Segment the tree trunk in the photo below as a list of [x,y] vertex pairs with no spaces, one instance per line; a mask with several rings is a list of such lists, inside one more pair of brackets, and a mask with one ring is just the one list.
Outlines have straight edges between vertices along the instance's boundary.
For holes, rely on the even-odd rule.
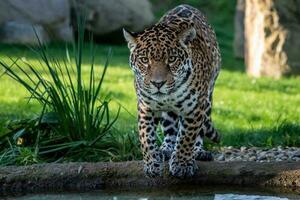
[[235,14],[234,25],[235,30],[234,37],[234,56],[237,58],[244,58],[244,35],[244,27],[245,9],[245,1],[247,0],[238,0],[237,2]]
[[300,58],[299,54],[300,44],[300,22],[299,18],[300,12],[300,0],[246,0],[245,19],[245,61],[248,74],[257,77],[264,76],[268,76],[276,78],[279,78],[284,75],[293,75],[300,74]]

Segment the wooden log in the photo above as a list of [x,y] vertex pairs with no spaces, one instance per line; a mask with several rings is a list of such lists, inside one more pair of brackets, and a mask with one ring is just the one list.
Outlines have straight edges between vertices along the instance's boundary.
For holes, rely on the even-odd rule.
[[58,191],[106,189],[129,188],[165,187],[179,185],[218,185],[268,187],[284,187],[295,191],[300,191],[300,162],[272,162],[268,163],[246,162],[198,162],[198,169],[196,174],[193,178],[181,179],[168,176],[168,168],[166,164],[164,176],[157,178],[146,178],[142,170],[143,164],[139,161],[131,161],[129,162],[105,163],[77,163],[55,164],[40,164],[29,166],[16,166],[0,167],[0,193],[29,192]]

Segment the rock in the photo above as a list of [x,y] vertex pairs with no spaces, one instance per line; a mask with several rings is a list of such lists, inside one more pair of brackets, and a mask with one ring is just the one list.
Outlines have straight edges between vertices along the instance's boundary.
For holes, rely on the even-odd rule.
[[286,156],[281,157],[282,160],[288,160],[288,157]]
[[263,151],[258,154],[261,156],[267,156],[265,155],[269,152]]
[[249,150],[250,152],[256,154],[256,150],[258,149],[252,148]]
[[219,161],[225,161],[225,157],[222,153],[217,159]]
[[238,0],[236,6],[236,10],[234,22],[235,33],[234,34],[234,53],[235,57],[240,58],[244,58],[244,26],[245,8],[245,0]]
[[63,25],[60,27],[56,27],[56,29],[52,31],[55,33],[55,38],[53,38],[54,40],[59,41],[71,42],[72,41],[74,36],[73,33],[73,28],[70,26],[63,26]]
[[287,1],[277,0],[258,1],[256,0],[246,0],[245,17],[245,61],[248,74],[256,77],[267,76],[278,78],[284,75],[300,74],[300,58],[299,54],[300,44],[300,22],[299,18],[300,12],[300,1],[285,0]]
[[279,158],[281,158],[285,156],[283,153],[281,153],[276,156]]
[[257,158],[257,160],[262,161],[262,160],[266,160],[268,158],[264,155],[259,155]]
[[227,155],[231,155],[232,154],[232,150],[227,149],[226,151],[225,149],[225,154]]
[[77,5],[73,5],[75,10],[84,10],[87,14],[87,29],[98,35],[106,34],[114,31],[118,31],[125,27],[132,31],[139,31],[143,29],[148,25],[151,24],[154,19],[154,16],[151,10],[151,3],[147,0],[112,0],[108,1],[90,0],[76,0]]
[[287,155],[290,159],[291,158],[293,157],[294,153],[295,152],[289,151],[288,150]]
[[249,159],[249,161],[256,161],[257,160],[256,156],[251,156]]
[[[70,6],[68,0],[25,0],[27,1],[19,0],[6,0],[4,1],[0,1],[0,25],[7,26],[7,23],[12,21],[16,24],[13,25],[19,24],[23,27],[20,28],[16,27],[17,31],[26,26],[31,25],[39,29],[43,28],[45,35],[47,32],[47,37],[52,40],[65,41],[69,41],[73,40],[73,32],[70,21]],[[9,24],[9,31],[11,31],[12,26]],[[10,33],[4,33],[7,35]],[[7,27],[1,28],[6,29]]]
[[300,162],[300,157],[294,157],[293,160],[298,162],[299,160]]
[[236,161],[235,157],[231,156],[227,159],[225,160],[229,162]]
[[292,157],[299,157],[300,159],[300,150],[299,150],[295,152]]
[[[267,158],[274,158],[275,157],[275,154],[271,152],[266,154],[266,156]],[[276,154],[277,156],[278,154]],[[277,153],[277,152],[276,152]]]
[[235,159],[235,161],[241,161],[242,159],[242,157],[241,156],[237,156]]
[[251,152],[247,154],[249,155],[247,156],[251,157],[256,156],[256,153],[252,152]]
[[259,154],[263,151],[261,150],[257,150],[256,153]]
[[285,147],[279,146],[276,148],[261,148],[253,147],[249,148],[245,147],[240,147],[242,148],[238,149],[231,147],[224,147],[217,149],[215,153],[214,151],[214,155],[217,159],[215,160],[228,162],[237,161],[254,161],[258,162],[289,161],[300,161],[300,148],[290,147]]
[[46,32],[42,26],[38,25],[34,25],[24,23],[20,23],[12,21],[10,22],[6,22],[1,26],[0,30],[0,34],[1,42],[5,43],[14,44],[27,44],[34,45],[38,44],[38,39],[39,39],[41,43],[47,43],[49,40],[47,32]]
[[241,148],[240,146],[240,151],[243,152],[247,151],[248,148],[244,146],[242,146]]

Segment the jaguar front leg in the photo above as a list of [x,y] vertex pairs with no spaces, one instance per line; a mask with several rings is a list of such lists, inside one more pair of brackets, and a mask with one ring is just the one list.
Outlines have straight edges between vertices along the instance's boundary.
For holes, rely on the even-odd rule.
[[140,103],[138,107],[138,123],[139,135],[141,146],[143,156],[144,166],[144,171],[146,175],[150,177],[161,176],[163,171],[163,157],[156,143],[156,126],[157,120],[155,120],[155,113]]
[[178,134],[174,152],[172,153],[171,158],[169,163],[171,175],[178,177],[188,177],[193,176],[197,167],[195,161],[194,147],[197,136],[200,130],[201,126],[204,117],[202,113],[198,111],[198,114],[193,113],[191,116],[179,117],[179,132]]
[[163,112],[161,118],[161,124],[164,134],[164,140],[160,148],[164,156],[164,159],[165,161],[170,159],[171,155],[174,150],[177,135],[178,131],[178,115],[175,113],[170,111],[168,112]]

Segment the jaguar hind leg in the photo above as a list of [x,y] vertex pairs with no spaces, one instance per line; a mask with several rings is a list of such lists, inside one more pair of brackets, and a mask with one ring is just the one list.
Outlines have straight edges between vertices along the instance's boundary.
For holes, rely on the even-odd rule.
[[213,161],[213,157],[212,153],[203,149],[203,140],[204,136],[208,138],[213,142],[216,143],[220,143],[221,137],[221,136],[218,132],[214,127],[210,117],[211,116],[205,115],[206,119],[202,125],[199,133],[196,139],[194,150],[195,155],[195,159],[201,161]]
[[203,136],[202,136],[199,134],[196,139],[195,146],[194,144],[194,149],[195,159],[199,161],[213,161],[214,159],[212,153],[209,151],[204,150],[203,147]]
[[212,121],[210,117],[207,117],[207,119],[203,124],[200,131],[199,135],[202,135],[208,138],[213,142],[216,143],[220,143],[221,137],[221,136],[218,131],[214,128]]
[[212,84],[209,96],[205,103],[205,118],[206,118],[203,124],[199,134],[204,136],[204,135],[208,138],[213,142],[216,143],[220,143],[221,137],[221,136],[218,131],[214,128],[211,117],[212,106],[213,102],[213,93],[214,83],[218,74],[216,74],[213,82],[212,83]]
[[213,142],[218,143],[220,142],[220,135],[214,127],[211,120],[210,116],[206,115],[211,113],[206,113],[205,117],[206,119],[202,125],[200,131],[197,136],[194,148],[195,159],[201,161],[213,161],[213,157],[212,153],[203,149],[203,140],[204,136],[208,138]]

